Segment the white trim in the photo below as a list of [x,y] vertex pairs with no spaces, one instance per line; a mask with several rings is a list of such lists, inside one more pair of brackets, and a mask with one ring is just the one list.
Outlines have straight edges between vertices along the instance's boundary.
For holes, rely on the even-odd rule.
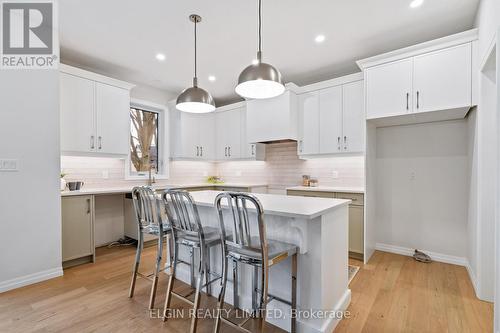
[[19,277],[1,282],[0,283],[0,293],[10,290],[22,287],[28,285],[43,281],[62,276],[63,272],[62,267],[59,267],[51,269]]
[[60,72],[84,78],[106,84],[110,85],[124,89],[130,90],[137,85],[126,82],[99,74],[78,68],[67,65],[60,63],[59,68]]
[[467,259],[466,267],[468,274],[474,289],[476,297],[479,298],[479,291],[478,282],[475,273],[470,265],[470,263]]
[[[424,252],[430,256],[434,261],[451,264],[467,267],[469,261],[464,257],[460,257],[429,251],[422,249],[418,249],[423,252]],[[398,254],[408,256],[413,256],[414,252],[414,249],[398,246],[387,244],[380,243],[376,243],[375,249],[380,251]]]
[[478,39],[478,29],[473,29],[437,39],[414,45],[368,58],[356,61],[358,67],[362,70],[366,70],[367,68],[412,57],[423,54],[471,42]]
[[363,72],[358,72],[356,73],[336,78],[315,83],[300,87],[299,93],[300,94],[323,89],[336,86],[342,85],[363,80],[364,78]]

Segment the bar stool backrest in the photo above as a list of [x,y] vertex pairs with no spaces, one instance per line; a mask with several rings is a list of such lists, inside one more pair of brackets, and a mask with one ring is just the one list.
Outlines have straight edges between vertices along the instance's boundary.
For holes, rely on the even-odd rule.
[[197,208],[192,197],[188,191],[179,189],[171,189],[165,191],[163,194],[163,201],[166,207],[166,213],[173,229],[175,230],[191,236],[198,236],[203,237],[203,230]]
[[158,228],[160,234],[163,234],[161,211],[161,202],[157,198],[154,189],[148,186],[142,186],[138,187],[134,187],[132,190],[132,196],[134,207],[136,219],[138,225],[141,232],[146,227],[153,227]]
[[[238,192],[225,192],[218,194],[215,200],[215,205],[218,212],[220,229],[222,241],[226,244],[236,249],[240,249],[260,253],[262,254],[262,260],[267,260],[268,254],[268,247],[264,217],[263,208],[259,200],[254,195]],[[229,224],[232,226],[232,230],[226,230],[223,211],[228,208],[230,212]],[[252,229],[258,227],[258,233],[259,242],[252,242]],[[255,217],[253,224],[250,218],[248,208],[255,210]],[[228,204],[226,208],[224,204]]]

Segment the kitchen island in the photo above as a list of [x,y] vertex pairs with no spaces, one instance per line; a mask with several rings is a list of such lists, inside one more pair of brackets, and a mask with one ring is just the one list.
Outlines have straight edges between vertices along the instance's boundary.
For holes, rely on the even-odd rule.
[[[321,198],[296,197],[270,194],[254,194],[262,203],[268,238],[295,244],[299,247],[297,291],[297,309],[304,312],[297,319],[297,332],[332,332],[340,319],[336,312],[345,310],[350,302],[350,291],[348,287],[348,210],[349,200]],[[291,291],[291,261],[289,259],[270,269],[269,292],[284,299],[290,299]],[[214,201],[219,191],[202,191],[190,193],[198,207],[199,214],[203,225],[218,227],[218,219]],[[243,264],[240,268],[239,294],[240,308],[251,309],[251,269]],[[268,318],[269,322],[288,331],[290,330],[289,307],[273,300],[267,308],[286,315],[281,318]],[[217,272],[221,271],[220,250],[214,248],[211,257],[211,268]],[[189,284],[189,268],[179,264],[177,278]],[[229,276],[226,294],[226,302],[232,304],[232,282]],[[217,283],[212,289],[213,296],[218,295],[219,287]],[[187,251],[183,251],[181,246],[180,257],[187,258]],[[254,213],[250,211],[252,223],[256,223]],[[224,220],[229,220],[229,214]]]

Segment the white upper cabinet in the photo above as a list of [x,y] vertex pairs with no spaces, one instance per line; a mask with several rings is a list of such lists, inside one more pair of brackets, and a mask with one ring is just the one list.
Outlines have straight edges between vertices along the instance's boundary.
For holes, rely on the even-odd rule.
[[235,159],[241,158],[241,124],[242,108],[236,108],[231,110],[220,112],[216,112],[215,119],[217,135],[216,136],[216,157],[218,160]]
[[89,80],[65,73],[60,73],[60,120],[61,142],[61,151],[66,152],[90,152],[94,151],[96,145],[94,111],[94,81]]
[[412,106],[412,59],[407,59],[387,64],[371,68],[366,70],[366,115],[368,119],[402,114],[411,112]]
[[450,36],[358,61],[358,65],[364,70],[365,75],[366,109],[366,118],[373,121],[377,126],[386,126],[463,118],[474,103],[472,93],[475,89],[474,85],[472,65],[478,59],[473,59],[474,49],[477,45],[477,29]]
[[422,112],[438,110],[443,110],[471,106],[472,60],[472,52],[471,43],[467,43],[462,45],[418,56],[414,58],[414,75],[413,79],[414,87],[414,112]]
[[214,146],[215,120],[213,114],[196,114],[172,110],[171,113],[171,128],[173,129],[171,139],[173,146],[174,157],[178,159],[190,159],[211,160],[215,157]]
[[364,151],[365,129],[364,96],[364,87],[361,73],[333,80],[328,83],[336,85],[324,87],[324,84],[317,84],[304,88],[310,90],[299,96],[299,129],[298,156],[326,155],[342,153],[358,153]]
[[62,154],[127,155],[129,151],[130,119],[130,90],[134,85],[61,64],[60,81],[60,114],[61,150]]
[[246,127],[247,125],[247,139],[250,143],[265,142],[284,140],[297,140],[298,134],[297,127],[298,119],[297,96],[295,92],[289,89],[281,95],[273,98],[257,100],[248,100],[246,104],[247,108]]
[[119,154],[124,155],[128,154],[129,148],[130,124],[130,96],[128,90],[115,87],[109,85],[96,82],[95,87],[96,99],[97,133],[96,149],[100,152],[110,154]]
[[240,112],[240,129],[241,155],[241,159],[250,160],[256,160],[261,161],[265,160],[266,145],[261,143],[249,143],[247,136],[247,127],[246,123],[247,115],[247,110],[245,106],[242,106]]
[[298,154],[317,154],[319,151],[319,130],[320,126],[319,121],[319,94],[316,90],[312,92],[306,93],[299,96],[299,134],[300,138],[298,144]]
[[342,93],[342,85],[324,89],[319,91],[319,154],[329,154],[341,152],[341,146],[343,122]]
[[343,126],[342,149],[347,152],[363,152],[365,147],[365,127],[364,96],[364,86],[363,81],[358,81],[343,85],[343,120],[342,122]]

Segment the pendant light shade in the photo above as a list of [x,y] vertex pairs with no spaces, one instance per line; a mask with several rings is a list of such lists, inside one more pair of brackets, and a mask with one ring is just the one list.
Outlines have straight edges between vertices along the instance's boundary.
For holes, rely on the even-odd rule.
[[239,95],[245,98],[256,99],[263,99],[275,97],[280,95],[286,90],[282,80],[281,74],[278,69],[271,65],[262,62],[262,53],[261,46],[262,42],[261,29],[261,21],[262,7],[261,0],[259,0],[258,11],[258,19],[259,49],[257,53],[257,63],[249,66],[244,69],[239,76],[238,83],[234,91]]
[[215,103],[210,93],[203,89],[198,87],[197,76],[197,23],[201,22],[201,16],[194,14],[189,16],[190,21],[194,23],[195,57],[194,75],[193,82],[193,86],[185,89],[181,93],[178,97],[176,103],[176,108],[181,111],[193,113],[205,113],[215,111]]

